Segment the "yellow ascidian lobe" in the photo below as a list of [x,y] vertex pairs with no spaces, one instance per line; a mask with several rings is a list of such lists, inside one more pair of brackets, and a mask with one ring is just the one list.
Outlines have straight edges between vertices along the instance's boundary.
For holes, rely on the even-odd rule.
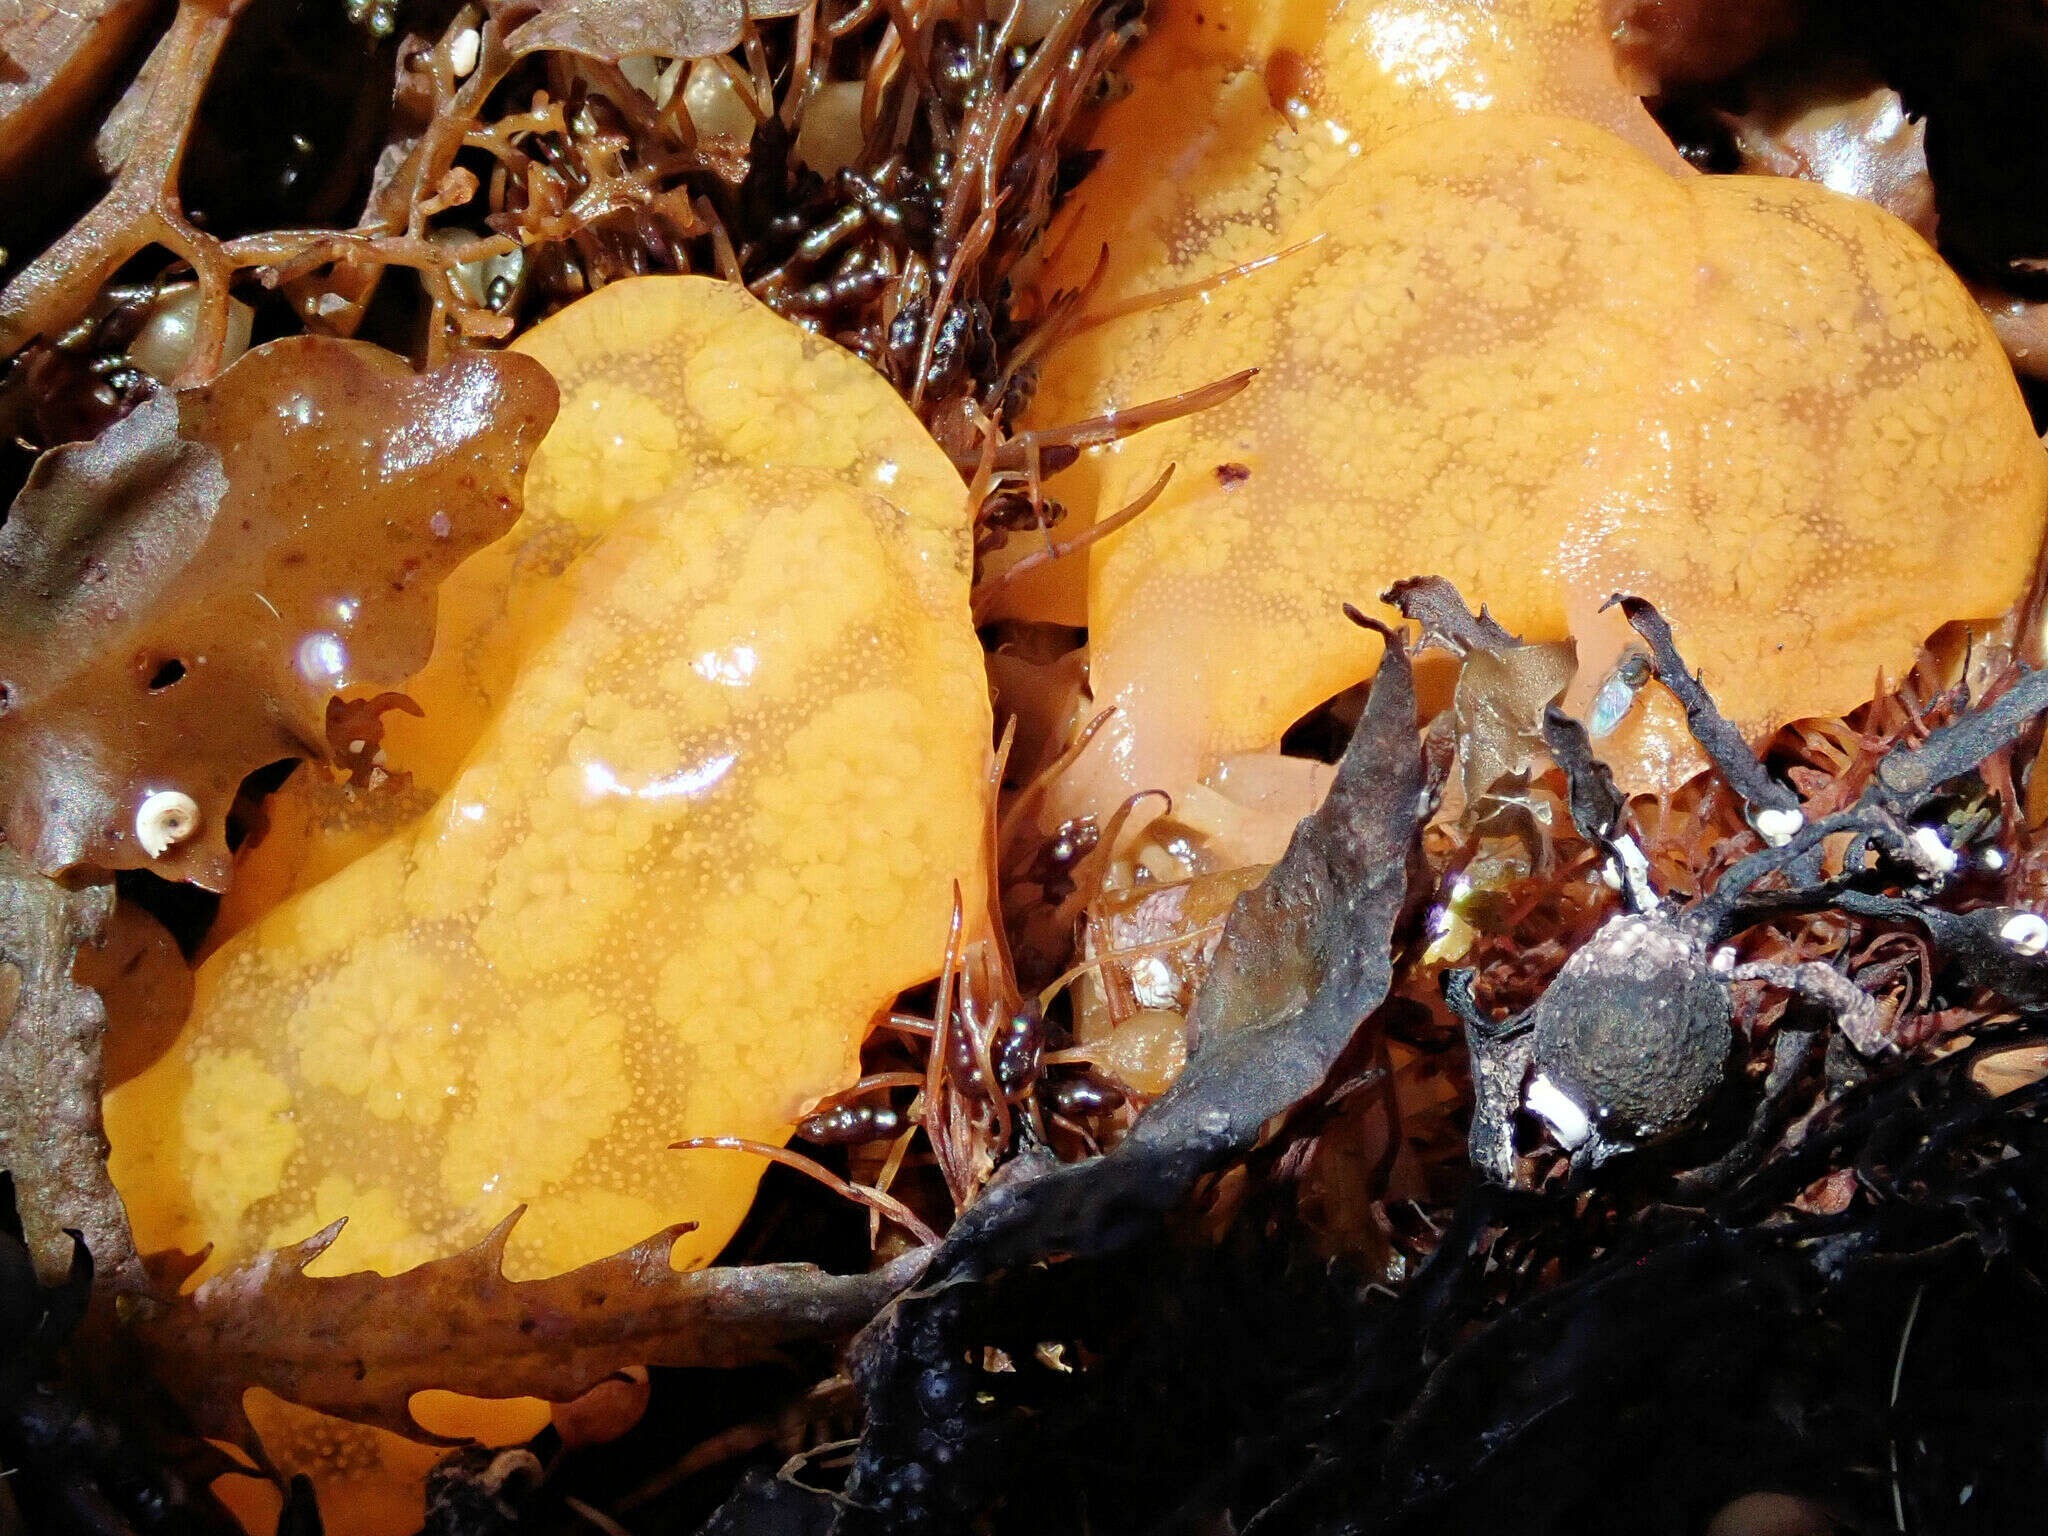
[[[697,1222],[672,1255],[678,1268],[708,1263],[744,1216],[761,1169],[752,1156],[664,1150],[679,1137],[728,1134],[781,1142],[807,1102],[852,1080],[866,1026],[897,992],[939,969],[955,884],[979,893],[989,706],[967,604],[969,559],[962,483],[882,379],[720,283],[653,277],[605,288],[536,330],[526,345],[559,375],[565,410],[534,464],[528,512],[492,592],[468,589],[426,687],[417,761],[439,795],[430,812],[232,937],[203,964],[191,1021],[167,1056],[108,1096],[114,1171],[145,1249],[216,1244],[216,1264],[303,1237],[342,1214],[352,1219],[313,1273],[399,1269],[467,1247],[517,1204],[530,1204],[507,1256],[514,1279],[554,1273],[618,1251],[670,1222]],[[311,1469],[356,1476],[370,1508],[376,1437],[339,1428],[292,1443],[349,1439],[351,1455]],[[431,737],[442,700],[463,760],[439,779]],[[588,551],[520,572],[538,547]]]
[[[1538,0],[1384,3],[1290,8],[1302,53],[1278,78],[1257,7],[1207,4],[1168,12],[1184,52],[1133,60],[1142,102],[1150,67],[1206,80],[1217,107],[1206,115],[1183,93],[1182,120],[1205,125],[1184,176],[1129,206],[1091,179],[1076,195],[1091,200],[1050,281],[1072,284],[1104,239],[1147,254],[1113,263],[1093,310],[1287,251],[1265,268],[1090,328],[1049,356],[1037,419],[1048,423],[1172,394],[1253,365],[1261,375],[1225,406],[1139,434],[1053,490],[1104,512],[1129,502],[1172,462],[1175,482],[1137,522],[1092,549],[1087,600],[1093,696],[1121,710],[1081,760],[1049,817],[1106,809],[1141,787],[1182,791],[1231,754],[1270,749],[1301,714],[1374,670],[1378,644],[1341,617],[1405,575],[1442,574],[1531,640],[1577,636],[1590,666],[1612,661],[1613,632],[1595,611],[1615,589],[1650,597],[1729,714],[1750,731],[1853,707],[1944,621],[1996,619],[2024,592],[2042,532],[2048,468],[1997,342],[1961,285],[1920,237],[1882,211],[1803,182],[1697,176],[1644,146],[1642,111],[1607,73],[1597,6]],[[1207,76],[1185,75],[1195,17],[1212,45]],[[1041,587],[1026,609],[1073,619],[1069,599]],[[1213,34],[1236,23],[1255,43],[1223,49]],[[1625,778],[1657,781],[1651,745]]]
[[[1195,284],[1205,305],[1228,289],[1210,281],[1238,264],[1270,260],[1302,211],[1358,160],[1405,131],[1453,114],[1503,110],[1544,112],[1600,123],[1676,172],[1686,168],[1638,99],[1618,81],[1596,0],[1158,0],[1148,11],[1148,34],[1128,64],[1129,93],[1104,113],[1089,147],[1099,158],[1048,233],[1040,295],[1088,285],[1091,316]],[[1118,323],[1083,329],[1046,362],[1032,415],[1035,425],[1054,426],[1147,398],[1122,387],[1143,382],[1120,371],[1135,350],[1156,344],[1153,317],[1142,313]],[[1067,560],[1022,579],[1005,593],[998,609],[1075,624],[1087,623],[1083,562]],[[1086,460],[1059,482],[1059,496],[1085,513],[1094,488],[1093,464]],[[1286,283],[1284,258],[1273,279]]]
[[562,409],[527,473],[524,513],[512,532],[456,569],[440,588],[435,649],[426,668],[404,688],[424,713],[384,715],[388,767],[411,776],[406,789],[364,795],[307,768],[298,771],[266,805],[270,833],[242,852],[210,941],[216,944],[272,909],[284,896],[320,882],[413,820],[447,788],[497,711],[524,657],[562,622],[566,573],[626,512],[707,472],[736,467],[817,469],[856,489],[877,492],[909,512],[903,527],[927,580],[956,580],[965,544],[959,476],[900,400],[862,361],[779,320],[735,286],[707,278],[661,278],[623,281],[552,316],[512,346],[546,364],[560,388]]

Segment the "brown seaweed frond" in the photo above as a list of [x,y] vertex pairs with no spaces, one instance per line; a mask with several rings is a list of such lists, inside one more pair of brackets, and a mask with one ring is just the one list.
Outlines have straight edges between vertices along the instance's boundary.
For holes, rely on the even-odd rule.
[[[686,86],[692,54],[649,57],[608,6],[565,12],[519,0],[460,6],[430,35],[407,31],[403,7],[377,13],[402,31],[343,76],[369,129],[326,176],[366,189],[329,224],[249,216],[215,236],[205,209],[188,217],[180,184],[188,149],[246,21],[247,0],[185,0],[101,134],[114,182],[91,211],[18,269],[0,297],[0,352],[17,359],[0,403],[27,453],[102,428],[154,388],[151,372],[126,347],[181,283],[197,289],[191,336],[162,383],[203,383],[234,358],[252,306],[260,332],[369,336],[433,366],[455,346],[501,343],[556,308],[614,279],[651,272],[710,272],[747,285],[770,306],[867,357],[952,445],[977,418],[996,447],[987,492],[1000,501],[1026,483],[1034,523],[1057,520],[1038,485],[1085,444],[1137,429],[1147,414],[1018,443],[1013,437],[1042,345],[1079,315],[1088,290],[1032,327],[1011,315],[1011,274],[1084,164],[1079,149],[1090,111],[1112,91],[1111,67],[1138,33],[1133,7],[1081,0],[1057,9],[951,0],[920,6],[824,0],[743,21],[736,46],[707,56],[755,122],[750,143],[699,128]],[[860,86],[859,149],[820,170],[803,141],[812,115],[839,110],[836,86]],[[688,19],[670,23],[678,48],[717,30]],[[1202,407],[1212,397],[1199,391],[1156,416]]]
[[[772,265],[751,285],[768,303],[825,330],[868,358],[934,417],[970,399],[999,420],[1010,421],[1019,402],[1007,390],[1008,274],[1047,226],[1086,112],[1103,94],[1108,68],[1135,35],[1117,7],[1080,0],[1061,9],[1046,36],[1023,40],[1026,6],[1007,5],[851,6],[824,29],[841,43],[879,25],[879,35],[860,70],[865,151],[821,188],[800,236],[764,250]],[[826,79],[825,51],[807,46],[800,28],[796,60],[804,66],[789,88],[786,123],[796,130]]]
[[899,1223],[925,1246],[936,1245],[939,1236],[911,1210],[879,1188],[857,1184],[839,1177],[813,1159],[784,1146],[740,1136],[698,1136],[669,1144],[671,1150],[713,1149],[744,1152],[789,1167],[847,1198]]
[[[1808,825],[1843,810],[1865,795],[1887,755],[1920,745],[1973,707],[1997,700],[2019,673],[2010,663],[1992,671],[1971,694],[1951,660],[1929,651],[1896,687],[1880,686],[1873,701],[1837,719],[1799,721],[1775,734],[1762,758],[1772,775],[1795,790]],[[1538,997],[1564,961],[1618,907],[1598,852],[1560,817],[1550,833],[1549,856],[1486,892],[1481,925],[1466,961],[1477,968],[1479,995],[1497,1009],[1516,1013]],[[1980,1027],[2009,1014],[2007,1005],[1987,993],[1938,1008],[1929,987],[1933,964],[1924,934],[1904,920],[1827,910],[1772,919],[1746,931],[1736,943],[1742,964],[1788,966],[1819,959],[1834,962],[1868,991],[1895,1000],[1894,1032],[1902,1047]],[[1992,753],[1933,807],[1941,838],[1958,855],[1958,867],[1940,895],[1942,908],[1965,913],[1990,908],[2037,909],[2048,896],[2048,824],[2029,821],[2016,780],[2039,772],[2032,758],[2013,759],[2025,742]],[[1711,891],[1731,869],[1766,846],[1743,814],[1742,803],[1718,774],[1708,774],[1664,797],[1637,797],[1628,814],[1658,888],[1687,900]],[[1471,834],[1430,843],[1446,889],[1486,851],[1487,836]],[[1752,1036],[1765,1037],[1787,1005],[1781,996],[1747,1018]],[[1563,790],[1551,773],[1533,782],[1528,792],[1556,799]]]
[[999,573],[977,584],[973,599],[975,620],[978,624],[985,616],[987,607],[1004,587],[1032,571],[1073,555],[1128,525],[1150,508],[1166,490],[1177,466],[1169,463],[1147,489],[1125,506],[1069,539],[1053,540],[1048,531],[1045,546],[1026,555]]
[[38,338],[54,338],[71,328],[128,259],[152,244],[161,244],[188,263],[199,282],[203,305],[190,360],[175,384],[202,383],[220,368],[226,337],[229,266],[218,242],[186,220],[176,184],[202,94],[236,19],[248,0],[180,0],[173,22],[144,65],[130,92],[117,150],[120,164],[112,186],[96,205],[0,292],[0,350],[14,355]]
[[[19,360],[5,387],[13,434],[27,452],[104,427],[155,387],[127,347],[183,282],[193,283],[191,338],[164,383],[203,382],[234,358],[252,305],[262,330],[374,337],[432,367],[458,346],[501,343],[560,306],[615,279],[653,272],[713,272],[744,284],[775,309],[855,350],[891,379],[975,480],[978,549],[986,553],[1021,528],[1041,531],[1040,562],[1079,544],[1049,537],[1062,512],[1042,484],[1085,449],[1229,399],[1250,374],[1062,427],[1019,430],[1041,352],[1083,319],[1094,284],[1057,297],[1031,322],[1011,314],[1011,276],[1081,167],[1081,138],[1138,26],[1130,7],[1080,0],[1055,10],[951,0],[917,7],[827,0],[743,24],[737,48],[709,56],[755,123],[749,143],[699,128],[685,88],[690,59],[606,58],[576,22],[524,3],[461,5],[432,36],[408,32],[386,46],[392,73],[355,83],[361,97],[389,96],[360,172],[367,189],[341,228],[284,221],[216,236],[182,209],[179,171],[247,0],[184,0],[104,136],[125,152],[108,194],[0,291],[0,348]],[[804,139],[813,114],[834,111],[834,88],[861,85],[860,147],[845,164],[820,172]]]

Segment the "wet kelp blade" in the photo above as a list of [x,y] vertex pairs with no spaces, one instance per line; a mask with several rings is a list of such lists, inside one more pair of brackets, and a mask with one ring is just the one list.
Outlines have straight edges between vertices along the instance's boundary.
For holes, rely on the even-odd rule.
[[1474,615],[1453,583],[1441,576],[1411,577],[1396,582],[1381,595],[1382,601],[1398,609],[1404,617],[1421,626],[1424,644],[1435,644],[1455,655],[1464,656],[1476,651],[1499,654],[1520,645],[1521,641],[1497,622],[1482,608]]
[[[1432,724],[1432,731],[1455,749],[1466,805],[1459,822],[1468,831],[1509,804],[1547,746],[1556,755],[1545,714],[1569,687],[1577,670],[1576,645],[1570,641],[1526,645],[1491,618],[1483,607],[1474,615],[1451,582],[1431,575],[1398,581],[1380,598],[1422,629],[1422,647],[1435,647],[1461,659],[1451,709]],[[1496,787],[1506,790],[1507,802],[1495,798]]]
[[[344,687],[402,685],[424,665],[433,646],[438,583],[468,556],[503,534],[518,517],[525,461],[556,414],[556,386],[538,362],[512,353],[467,352],[425,373],[369,343],[294,336],[254,349],[211,384],[155,397],[93,439],[43,453],[0,529],[0,831],[47,875],[85,864],[108,869],[141,867],[217,890],[229,883],[226,814],[244,777],[282,758],[327,756],[326,705]],[[179,808],[176,827],[151,844],[152,808],[167,799]]]
[[504,1253],[522,1208],[471,1249],[388,1278],[371,1272],[317,1277],[304,1271],[339,1234],[339,1222],[294,1247],[267,1252],[213,1279],[144,1322],[139,1333],[153,1365],[203,1432],[255,1448],[243,1401],[250,1387],[263,1387],[287,1401],[419,1439],[424,1433],[409,1410],[416,1393],[435,1388],[482,1396],[530,1395],[565,1402],[627,1364],[727,1368],[773,1360],[799,1341],[847,1336],[918,1271],[922,1256],[914,1252],[873,1273],[838,1276],[798,1262],[676,1271],[669,1254],[684,1228],[665,1229],[617,1254],[554,1277],[515,1282],[504,1275]]
[[1545,743],[1567,779],[1569,812],[1575,829],[1588,841],[1606,847],[1622,826],[1627,806],[1608,767],[1595,756],[1585,726],[1554,705],[1545,710],[1542,727]]
[[922,1283],[895,1300],[856,1345],[855,1368],[869,1414],[839,1528],[909,1530],[946,1527],[969,1513],[974,1493],[946,1470],[987,1476],[981,1452],[1003,1435],[1002,1410],[973,1391],[982,1371],[962,1324],[977,1296],[1003,1271],[1054,1260],[1105,1256],[1151,1236],[1200,1179],[1251,1148],[1265,1123],[1312,1093],[1392,983],[1392,941],[1406,898],[1426,779],[1417,738],[1413,675],[1402,647],[1390,637],[1364,713],[1323,806],[1300,824],[1284,857],[1262,884],[1238,899],[1191,1019],[1199,1044],[1187,1070],[1111,1153],[1090,1162],[1056,1167],[1028,1155],[1010,1164],[941,1244]]
[[0,1160],[18,1189],[25,1239],[45,1280],[54,1283],[70,1271],[76,1241],[85,1241],[104,1282],[134,1288],[142,1278],[121,1202],[108,1177],[100,1102],[101,1056],[106,1014],[96,993],[73,979],[72,967],[81,946],[99,943],[115,907],[111,880],[68,887],[42,875],[14,848],[0,844],[0,973],[7,994],[0,1002]]

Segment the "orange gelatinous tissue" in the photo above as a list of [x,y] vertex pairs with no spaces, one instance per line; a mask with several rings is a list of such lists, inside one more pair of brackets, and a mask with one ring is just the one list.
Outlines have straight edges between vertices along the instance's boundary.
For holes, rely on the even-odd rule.
[[[674,1221],[697,1222],[671,1255],[677,1268],[707,1264],[746,1213],[762,1164],[744,1153],[666,1151],[675,1139],[708,1134],[783,1141],[808,1102],[853,1080],[871,1017],[941,965],[955,889],[980,892],[990,711],[968,605],[970,551],[962,481],[887,384],[855,359],[710,279],[665,276],[613,284],[546,322],[520,344],[557,376],[563,409],[532,464],[525,518],[445,589],[440,648],[414,690],[427,714],[390,738],[389,759],[440,795],[429,812],[240,931],[203,964],[191,1019],[169,1054],[107,1098],[114,1173],[144,1250],[216,1244],[212,1267],[350,1219],[312,1272],[393,1271],[466,1247],[522,1202],[506,1269],[515,1279],[559,1272],[621,1249]],[[392,1495],[375,1435],[274,1405],[264,1426],[298,1449],[276,1459],[319,1476],[330,1530],[381,1530]],[[490,1419],[457,1406],[432,1428],[481,1431]],[[301,835],[354,851],[366,837],[316,828]],[[332,847],[292,855],[301,871],[332,863]]]
[[[1262,374],[1226,405],[1127,439],[1053,492],[1106,511],[1131,501],[1171,461],[1179,473],[1157,505],[1091,550],[1087,597],[1094,699],[1121,709],[1071,775],[1053,815],[1105,810],[1133,790],[1194,784],[1230,754],[1271,749],[1291,721],[1375,669],[1379,642],[1342,618],[1405,575],[1439,573],[1532,641],[1576,637],[1589,670],[1615,659],[1615,617],[1596,610],[1617,589],[1656,601],[1725,710],[1750,731],[1854,707],[1945,621],[1996,619],[2024,593],[2041,539],[2048,468],[1998,344],[1962,286],[1921,238],[1880,210],[1803,182],[1696,176],[1679,163],[1611,71],[1598,4],[1573,0],[1404,0],[1279,8],[1205,1],[1168,7],[1160,53],[1136,55],[1132,98],[1106,115],[1097,138],[1110,149],[1042,286],[1075,286],[1108,242],[1112,259],[1087,308],[1096,315],[1281,251],[1266,267],[1091,326],[1048,356],[1036,419],[1048,424],[1175,393],[1251,365]],[[1675,718],[1632,732],[1624,780],[1665,788],[1689,763]],[[1171,99],[1179,154],[1132,155],[1133,128],[1160,118]],[[1076,621],[1070,599],[1042,583],[1024,610]]]

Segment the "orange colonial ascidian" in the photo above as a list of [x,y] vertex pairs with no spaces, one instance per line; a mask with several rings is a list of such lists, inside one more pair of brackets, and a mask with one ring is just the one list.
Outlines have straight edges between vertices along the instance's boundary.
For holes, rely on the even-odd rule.
[[[888,385],[858,361],[710,279],[665,276],[613,284],[544,323],[520,344],[556,375],[564,408],[533,462],[522,523],[449,585],[440,649],[414,692],[427,713],[390,738],[388,761],[439,795],[425,816],[383,838],[302,819],[278,886],[356,855],[226,941],[201,966],[191,1019],[170,1052],[107,1098],[114,1171],[144,1249],[215,1247],[214,1267],[350,1219],[312,1272],[396,1271],[469,1245],[522,1202],[507,1261],[514,1279],[555,1273],[617,1251],[672,1222],[696,1222],[672,1253],[677,1268],[707,1264],[745,1216],[762,1164],[739,1152],[666,1150],[678,1138],[719,1134],[781,1142],[809,1102],[853,1080],[871,1018],[941,966],[955,889],[981,891],[990,709],[967,602],[971,561],[963,482]],[[360,1470],[366,1508],[382,1497],[371,1434],[326,1422],[292,1441],[329,1474]]]
[[[1102,810],[1139,788],[1183,790],[1233,754],[1271,750],[1294,719],[1374,671],[1380,642],[1342,617],[1406,575],[1440,574],[1529,640],[1576,638],[1588,673],[1613,664],[1626,631],[1599,605],[1618,589],[1652,599],[1726,711],[1749,731],[1852,708],[1948,620],[1996,620],[2024,593],[2042,537],[2048,466],[1997,341],[1958,280],[1918,235],[1879,209],[1804,182],[1692,174],[1617,79],[1593,0],[1408,0],[1276,8],[1205,0],[1168,7],[1160,52],[1134,56],[1135,90],[1098,130],[1108,153],[1043,287],[1075,286],[1107,243],[1111,262],[1087,308],[1106,318],[1049,355],[1036,419],[1045,425],[1180,392],[1246,366],[1262,371],[1234,400],[1106,450],[1053,491],[1103,513],[1130,502],[1171,462],[1178,474],[1156,506],[1091,550],[1086,606],[1094,700],[1120,709],[1066,783],[1054,815]],[[1666,698],[1661,735],[1634,725],[1624,780],[1664,788],[1691,762]],[[1075,622],[1071,596],[1041,583],[1020,610]],[[1280,259],[1222,282],[1202,280],[1277,252]],[[1148,292],[1172,298],[1118,315]],[[1153,126],[1170,137],[1133,154]]]

